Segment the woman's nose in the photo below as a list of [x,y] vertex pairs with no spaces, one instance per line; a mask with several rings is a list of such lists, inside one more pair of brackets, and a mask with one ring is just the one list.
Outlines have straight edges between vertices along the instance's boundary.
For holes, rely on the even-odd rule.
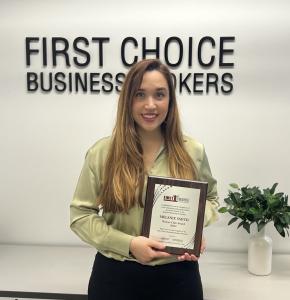
[[149,109],[155,108],[156,106],[156,105],[155,101],[153,97],[149,96],[147,99],[145,107]]

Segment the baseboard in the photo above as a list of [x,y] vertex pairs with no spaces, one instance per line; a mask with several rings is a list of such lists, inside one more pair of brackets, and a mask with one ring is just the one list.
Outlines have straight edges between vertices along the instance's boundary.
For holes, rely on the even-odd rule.
[[8,298],[12,298],[16,300],[20,298],[27,299],[25,298],[36,299],[49,299],[70,300],[87,300],[87,295],[79,294],[72,294],[52,293],[31,292],[13,291],[0,291],[0,299],[3,297]]

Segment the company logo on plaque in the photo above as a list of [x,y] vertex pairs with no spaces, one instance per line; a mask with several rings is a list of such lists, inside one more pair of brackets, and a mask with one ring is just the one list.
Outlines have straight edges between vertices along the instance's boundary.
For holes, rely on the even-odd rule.
[[171,196],[165,195],[163,199],[165,201],[177,202],[181,202],[188,203],[189,201],[189,199],[187,198],[183,198],[178,195],[175,195]]

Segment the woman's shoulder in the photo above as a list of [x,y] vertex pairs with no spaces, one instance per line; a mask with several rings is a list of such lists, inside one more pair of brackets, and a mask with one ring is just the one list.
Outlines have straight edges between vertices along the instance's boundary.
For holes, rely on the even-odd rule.
[[87,151],[86,156],[89,156],[89,158],[93,158],[94,160],[97,156],[98,157],[101,159],[103,158],[104,159],[107,154],[110,147],[111,141],[111,136],[106,136],[108,137],[104,137],[96,141]]
[[110,145],[112,136],[111,138],[111,136],[108,136],[101,138],[94,143],[89,149],[89,151],[93,151],[91,152],[97,151],[101,149],[108,148]]
[[204,155],[204,145],[200,142],[194,138],[187,135],[183,135],[184,144],[187,151],[191,157],[195,160],[202,160]]
[[196,139],[192,137],[187,135],[183,135],[183,139],[185,144],[185,146],[193,148],[199,150],[203,151],[204,145]]

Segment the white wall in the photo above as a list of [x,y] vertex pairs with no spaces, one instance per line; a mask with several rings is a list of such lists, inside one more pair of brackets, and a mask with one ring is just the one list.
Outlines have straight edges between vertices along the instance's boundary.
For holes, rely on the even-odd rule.
[[[213,173],[218,180],[221,200],[225,197],[229,182],[267,187],[279,181],[279,190],[289,194],[290,144],[289,140],[290,126],[289,112],[290,76],[290,6],[288,1],[143,1],[14,1],[2,0],[0,4],[0,59],[1,63],[0,82],[0,138],[1,142],[0,169],[0,243],[76,245],[81,243],[69,230],[69,205],[83,161],[86,150],[99,138],[110,134],[113,124],[118,94],[102,95],[84,94],[26,93],[25,78],[26,73],[24,39],[28,36],[61,36],[72,39],[78,36],[108,36],[112,39],[105,58],[106,69],[112,72],[125,71],[120,62],[119,45],[123,38],[127,36],[154,38],[159,35],[162,39],[172,36],[199,38],[208,35],[215,37],[236,36],[234,57],[235,66],[231,71],[234,76],[234,92],[226,96],[212,94],[200,96],[182,94],[179,99],[184,131],[195,137],[206,145]],[[205,230],[210,249],[241,251],[246,250],[248,235],[242,231],[226,225],[229,218],[222,215],[220,221]],[[270,225],[269,233],[273,239],[275,252],[290,252],[290,239],[282,239]],[[190,72],[206,72],[197,65]],[[96,71],[91,64],[85,71]],[[188,72],[184,64],[179,71]],[[42,67],[36,65],[35,69],[40,72]],[[217,66],[209,71],[218,71]]]

